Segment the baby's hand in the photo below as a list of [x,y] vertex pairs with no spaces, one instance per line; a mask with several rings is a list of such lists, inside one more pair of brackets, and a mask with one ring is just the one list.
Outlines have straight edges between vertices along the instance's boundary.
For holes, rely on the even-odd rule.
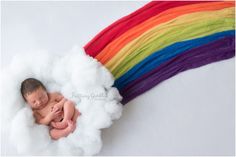
[[54,112],[58,111],[61,111],[61,108],[58,106],[56,105],[52,107],[51,110],[52,111],[56,111]]
[[67,99],[63,97],[63,99],[58,103],[64,103],[68,100]]
[[49,114],[47,115],[50,121],[54,119],[58,118],[62,115],[62,111],[61,110],[57,110],[52,108]]

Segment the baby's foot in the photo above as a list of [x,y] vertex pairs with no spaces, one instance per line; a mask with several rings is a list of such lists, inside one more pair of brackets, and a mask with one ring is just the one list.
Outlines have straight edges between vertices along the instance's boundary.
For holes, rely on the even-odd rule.
[[76,123],[78,117],[82,115],[81,114],[76,108],[75,114],[72,119],[73,122]]
[[76,128],[75,122],[74,124],[72,120],[68,120],[67,123],[67,128],[69,132],[74,132],[74,131]]
[[61,121],[63,122],[53,122],[51,123],[53,127],[59,129],[63,129],[67,127],[68,123],[65,121]]

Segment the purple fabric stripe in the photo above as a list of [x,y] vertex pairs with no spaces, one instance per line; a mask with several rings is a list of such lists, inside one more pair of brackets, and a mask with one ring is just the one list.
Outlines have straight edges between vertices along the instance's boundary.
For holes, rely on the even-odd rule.
[[194,49],[189,50],[162,64],[150,72],[137,79],[126,86],[120,93],[123,97],[122,103],[125,104],[127,103],[134,98],[160,83],[165,80],[177,74],[186,70],[195,68],[214,62],[231,58],[235,55],[235,38],[234,36],[232,37],[227,37],[208,44],[202,46]]

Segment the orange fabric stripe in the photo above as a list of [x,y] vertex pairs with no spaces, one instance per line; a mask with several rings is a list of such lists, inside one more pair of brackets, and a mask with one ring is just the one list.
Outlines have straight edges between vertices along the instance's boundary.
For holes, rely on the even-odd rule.
[[225,8],[234,6],[236,4],[233,2],[213,2],[209,3],[205,3],[195,4],[184,6],[173,8],[165,11],[145,21],[139,25],[131,29],[123,34],[118,38],[113,41],[102,50],[95,58],[97,59],[103,64],[107,63],[112,57],[116,55],[116,53],[120,51],[124,46],[148,30],[162,23],[166,22],[175,18],[182,15],[195,12],[207,11],[218,10]]

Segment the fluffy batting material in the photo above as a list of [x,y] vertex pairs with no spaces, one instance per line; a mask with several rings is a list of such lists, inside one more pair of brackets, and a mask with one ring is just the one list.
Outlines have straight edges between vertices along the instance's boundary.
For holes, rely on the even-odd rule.
[[[62,56],[56,56],[53,54],[40,52],[36,53],[30,53],[15,55],[8,67],[2,70],[1,90],[2,101],[1,106],[3,113],[3,122],[8,122],[2,126],[9,126],[10,136],[11,143],[15,145],[19,154],[26,155],[93,155],[99,153],[102,146],[101,133],[101,128],[106,128],[111,126],[112,120],[119,119],[122,113],[122,104],[120,104],[121,98],[117,89],[113,87],[114,79],[110,72],[96,60],[86,55],[83,50],[76,47],[69,52]],[[33,77],[42,81],[46,86],[49,92],[58,91],[62,93],[67,98],[73,100],[77,104],[76,106],[82,114],[77,121],[77,127],[73,134],[70,134],[68,137],[59,139],[57,142],[50,139],[48,127],[43,125],[39,125],[35,123],[31,110],[28,105],[24,102],[20,93],[20,85],[23,80],[29,77]]]

